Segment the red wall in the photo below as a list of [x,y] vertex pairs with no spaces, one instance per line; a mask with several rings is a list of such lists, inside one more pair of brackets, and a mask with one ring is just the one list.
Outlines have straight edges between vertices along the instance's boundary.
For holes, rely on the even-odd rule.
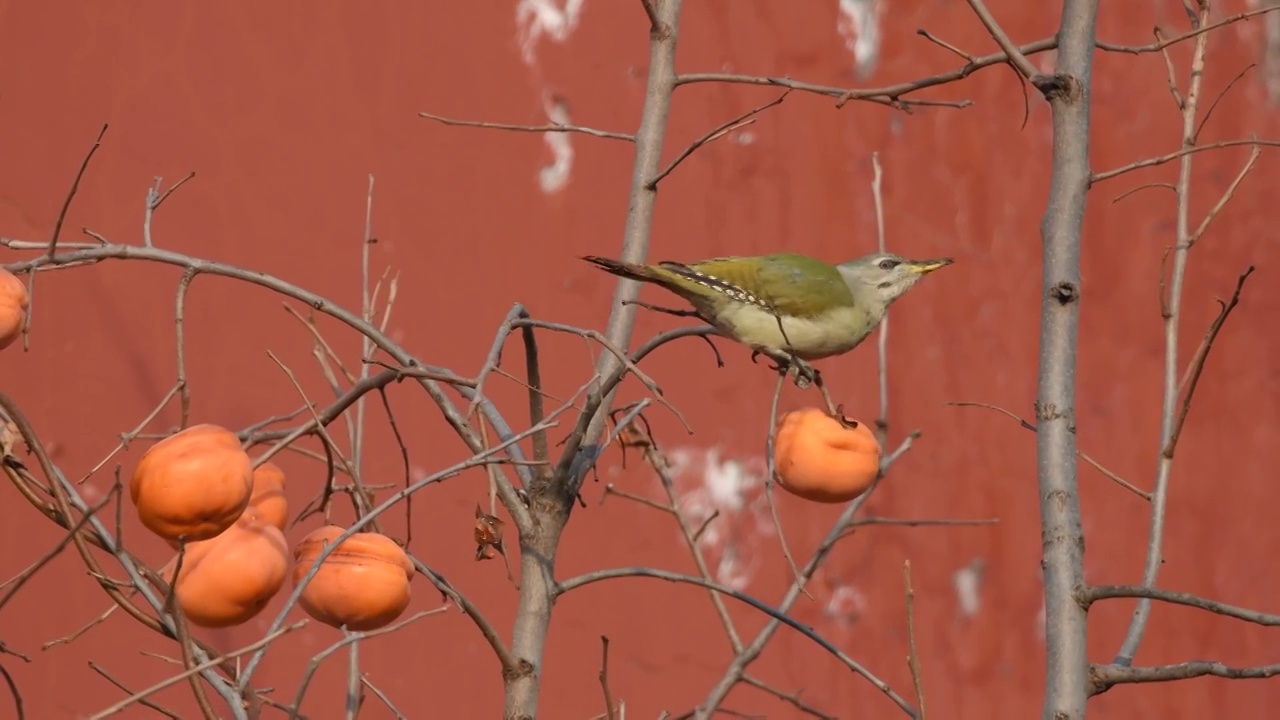
[[[553,157],[541,136],[437,125],[417,113],[541,125],[544,92],[566,98],[573,122],[631,133],[643,100],[647,31],[639,2],[587,4],[567,41],[540,40],[532,67],[521,60],[513,3],[237,4],[81,3],[0,2],[0,236],[47,240],[70,180],[102,122],[111,126],[70,211],[64,240],[86,226],[117,242],[140,242],[144,197],[155,176],[197,175],[164,205],[153,224],[157,245],[278,275],[356,308],[367,175],[376,176],[374,271],[389,264],[401,275],[391,334],[423,359],[471,374],[481,365],[497,323],[516,300],[544,319],[602,328],[613,282],[576,256],[617,253],[632,167],[630,144],[575,135],[568,185],[550,196],[538,189],[538,170]],[[893,436],[918,428],[925,434],[868,504],[871,515],[1001,519],[989,527],[872,528],[841,544],[794,613],[907,694],[901,563],[912,560],[927,704],[939,718],[1029,717],[1040,707],[1043,647],[1034,436],[998,413],[946,406],[957,399],[993,403],[1030,418],[1037,358],[1040,239],[1051,140],[1048,108],[1032,94],[1028,124],[1014,72],[994,67],[929,97],[974,100],[973,108],[899,111],[796,94],[744,131],[704,147],[661,184],[652,249],[654,259],[793,249],[839,261],[874,247],[870,153],[882,154],[890,248],[959,259],[895,307],[890,345]],[[1273,517],[1280,397],[1276,223],[1277,156],[1268,152],[1191,257],[1181,355],[1187,358],[1245,265],[1260,268],[1208,361],[1172,477],[1163,586],[1273,611],[1280,582],[1268,569],[1280,536]],[[0,353],[1,386],[26,409],[70,476],[82,476],[166,393],[173,379],[172,316],[177,269],[133,262],[43,274],[34,299],[32,350]],[[1173,195],[1155,189],[1112,203],[1126,188],[1175,178],[1174,164],[1097,185],[1086,216],[1077,418],[1081,448],[1137,485],[1151,487],[1157,450],[1162,339],[1157,293],[1161,253],[1173,239]],[[684,711],[702,700],[732,657],[704,590],[630,579],[570,593],[558,604],[548,649],[541,718],[583,718],[599,713],[599,635],[611,637],[611,689],[637,718]],[[922,27],[975,54],[995,48],[963,3],[895,2],[882,15],[880,63],[866,80],[854,78],[833,4],[686,2],[678,68],[784,75],[826,84],[885,84],[951,68],[958,60],[913,33]],[[41,643],[71,632],[108,606],[73,551],[62,554],[0,612],[0,640],[33,660],[0,657],[23,693],[29,717],[70,717],[99,710],[123,696],[86,665],[94,660],[135,691],[175,672],[143,651],[173,654],[173,646],[119,614],[71,645],[40,651]],[[188,363],[196,419],[238,427],[298,407],[298,396],[267,351],[291,366],[314,398],[327,396],[305,332],[268,292],[202,276],[190,292]],[[649,414],[664,445],[693,458],[715,448],[714,481],[726,460],[759,463],[773,379],[741,349],[723,346],[728,367],[716,370],[705,348],[689,340],[655,355],[646,366],[696,430],[690,437],[661,409]],[[409,717],[494,717],[502,706],[498,666],[469,620],[454,610],[365,644],[362,667]],[[1097,55],[1092,163],[1100,170],[1178,148],[1179,126],[1158,55]],[[499,564],[472,561],[471,510],[487,493],[478,471],[430,491],[415,505],[413,551],[463,589],[507,633],[516,601]],[[601,484],[586,487],[590,508],[576,511],[557,566],[560,578],[602,567],[643,564],[694,571],[670,519],[617,498],[598,506]],[[783,629],[751,672],[839,717],[893,717],[889,701],[797,634]],[[1082,464],[1088,581],[1137,582],[1143,562],[1148,506]],[[1091,704],[1107,718],[1257,717],[1279,696],[1275,682],[1200,681],[1114,690]],[[1235,665],[1274,661],[1274,633],[1200,613],[1158,606],[1139,663],[1216,658]],[[678,90],[665,154],[776,93],[773,89],[701,85]],[[727,544],[708,551],[744,557],[751,594],[775,603],[791,578],[775,542],[751,511],[719,522]],[[466,456],[420,389],[405,383],[390,393],[418,476]],[[0,576],[10,578],[62,536],[9,489],[1,489]],[[1248,76],[1218,105],[1203,140],[1278,135],[1280,120],[1256,75]],[[278,641],[256,679],[287,703],[309,659],[340,636],[318,624]],[[866,420],[876,413],[875,351],[869,346],[821,365],[837,397]],[[1112,42],[1147,43],[1155,21],[1183,28],[1178,3],[1104,3],[1098,33]],[[1261,20],[1215,34],[1205,86],[1210,98],[1262,52]],[[1195,217],[1215,203],[1248,154],[1243,147],[1197,156]],[[576,338],[545,338],[549,390],[566,396],[587,377],[589,359]],[[784,521],[795,553],[807,557],[838,512],[782,497]],[[1057,4],[990,2],[1012,38],[1043,38],[1057,25]],[[377,402],[371,405],[369,481],[402,482],[400,458]],[[1107,602],[1091,612],[1091,656],[1104,661],[1117,649],[1133,603]],[[304,711],[322,719],[339,713],[344,661],[335,657],[321,669]],[[612,451],[601,464],[604,480],[657,497],[653,473]],[[290,498],[300,508],[323,481],[323,467],[289,455]],[[241,628],[199,634],[228,652],[258,638],[281,605]],[[158,567],[169,554],[125,509],[126,542]],[[978,560],[983,567],[975,613],[962,613],[953,575]],[[727,705],[739,711],[791,718],[789,707],[745,687]],[[327,322],[322,325],[338,352],[357,360],[358,338]],[[186,717],[195,713],[182,684],[155,698]],[[419,577],[412,611],[434,608],[440,596]],[[519,418],[518,387],[494,383],[498,399]],[[643,337],[679,321],[642,314],[637,331]],[[708,477],[696,463],[679,480],[691,492]],[[762,625],[757,613],[734,607],[744,634]],[[110,487],[106,470],[85,486],[89,497]],[[1171,52],[1185,82],[1187,47]],[[172,407],[153,426],[156,431],[178,422]],[[366,716],[390,717],[372,698]],[[120,456],[127,473],[141,449]],[[792,389],[784,403],[813,402]],[[403,536],[402,514],[387,527]]]

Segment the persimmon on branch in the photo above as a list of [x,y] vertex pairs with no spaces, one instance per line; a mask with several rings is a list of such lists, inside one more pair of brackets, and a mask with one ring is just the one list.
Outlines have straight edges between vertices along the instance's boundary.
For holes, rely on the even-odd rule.
[[[476,378],[466,378],[447,370],[424,365],[410,358],[401,366],[387,368],[356,383],[325,408],[314,411],[310,419],[290,429],[268,429],[261,423],[239,432],[240,439],[249,447],[270,442],[272,446],[256,460],[260,464],[305,435],[313,434],[345,413],[365,394],[406,378],[444,383],[469,396],[479,410],[495,413],[490,419],[504,441],[498,448],[513,455],[517,470],[530,471],[532,466],[510,450],[523,434],[513,434],[480,391],[486,374],[497,366],[500,356],[494,356]],[[46,255],[12,267],[18,271],[35,271],[41,267],[73,267],[110,259],[143,259],[179,265],[187,270],[183,277],[188,279],[198,272],[238,278],[249,277],[268,287],[284,289],[284,294],[356,326],[360,332],[380,332],[331,303],[276,278],[205,260],[153,248],[114,245],[72,248],[51,258]],[[615,386],[630,372],[638,373],[647,386],[661,394],[655,383],[636,366],[636,362],[666,342],[686,336],[707,334],[710,328],[682,328],[654,338],[628,358],[615,348],[608,348],[622,357],[623,362],[618,371],[604,382],[606,389]],[[597,333],[531,319],[518,304],[494,345],[499,349],[510,332],[538,327],[604,340]],[[455,600],[474,619],[481,619],[473,605],[425,565],[420,569],[444,592]],[[15,249],[38,249],[36,244],[5,239],[0,243]],[[491,627],[481,627],[482,631],[491,642],[498,637]],[[536,424],[531,434],[545,438],[545,425]],[[138,428],[145,426],[163,408],[163,402]],[[531,398],[541,397],[535,383],[530,386]],[[408,358],[407,354],[392,347],[392,355]],[[507,656],[504,648],[495,647],[500,657]],[[174,393],[170,391],[165,400],[171,399]],[[393,497],[407,496],[407,491]]]
[[[189,670],[192,662],[204,663],[217,656],[211,649],[189,637],[181,623],[170,614],[167,606],[168,586],[160,576],[125,550],[101,520],[95,516],[73,486],[51,460],[35,429],[15,402],[0,392],[0,410],[7,422],[11,423],[38,463],[48,485],[37,482],[8,448],[0,463],[20,493],[40,511],[68,531],[73,545],[93,577],[113,601],[146,626],[182,642],[184,660]],[[152,617],[129,601],[124,592],[110,577],[92,551],[91,544],[115,556],[137,591],[141,593],[156,616]],[[210,666],[198,672],[237,713],[237,717],[243,716],[241,696]],[[212,711],[202,693],[197,690],[196,695],[206,716],[212,716]],[[233,666],[215,663],[229,677],[236,671]]]

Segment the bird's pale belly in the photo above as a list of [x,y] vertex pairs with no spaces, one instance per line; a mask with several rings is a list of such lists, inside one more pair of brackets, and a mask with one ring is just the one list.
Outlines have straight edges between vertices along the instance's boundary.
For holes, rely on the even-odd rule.
[[841,308],[814,319],[783,317],[780,325],[778,316],[757,306],[742,304],[736,304],[720,312],[714,324],[724,333],[755,349],[785,353],[789,346],[794,354],[805,360],[815,360],[841,354],[854,348],[873,330],[878,321],[853,308]]

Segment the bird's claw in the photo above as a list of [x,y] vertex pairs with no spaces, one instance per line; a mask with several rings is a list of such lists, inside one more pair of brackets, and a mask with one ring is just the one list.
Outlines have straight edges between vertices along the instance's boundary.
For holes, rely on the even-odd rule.
[[795,382],[798,389],[805,389],[811,384],[821,387],[822,383],[821,375],[818,370],[802,360],[795,359],[792,365],[796,372],[796,377]]
[[781,374],[789,374],[791,370],[795,370],[795,382],[798,389],[806,389],[811,383],[821,387],[822,383],[820,373],[808,363],[795,356],[777,357],[759,350],[753,350],[751,357],[752,363],[756,362],[759,355],[764,354],[775,362],[769,368]]

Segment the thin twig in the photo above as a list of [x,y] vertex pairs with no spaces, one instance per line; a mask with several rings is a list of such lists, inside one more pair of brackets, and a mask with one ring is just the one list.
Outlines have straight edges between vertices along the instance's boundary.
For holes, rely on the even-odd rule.
[[15,680],[6,668],[0,663],[0,675],[2,675],[9,689],[14,702],[16,714],[16,720],[25,720],[25,713],[24,702]]
[[[93,144],[84,157],[60,209],[47,249],[47,258],[53,258],[56,252],[61,231],[72,202],[78,190],[79,185],[93,156],[101,145],[102,140],[108,128],[108,124],[104,123]],[[29,340],[30,326],[34,312],[34,308],[25,314],[22,331],[24,351],[29,350]],[[28,301],[34,305],[34,292],[35,278],[34,274],[28,278],[27,287]]]
[[922,28],[918,28],[916,33],[931,42],[956,55],[968,63],[974,62],[974,56],[945,41],[933,34]]
[[119,496],[118,488],[113,488],[112,492],[107,493],[102,500],[80,516],[66,533],[63,538],[35,562],[9,580],[0,585],[0,588],[7,587],[7,591],[0,598],[0,609],[2,609],[30,579],[64,550],[99,511]]
[[786,380],[786,374],[779,373],[778,378],[772,398],[770,410],[769,427],[766,438],[766,464],[765,495],[783,555],[793,574],[794,581],[804,595],[810,599],[815,599],[805,586],[805,579],[795,561],[785,537],[773,491],[773,487],[778,477],[776,468],[775,449],[780,395]]
[[1228,94],[1232,87],[1257,65],[1256,63],[1251,63],[1247,65],[1222,89],[1201,118],[1193,136],[1193,140],[1197,139],[1220,102]]
[[[696,528],[692,527],[689,520],[681,509],[668,458],[659,449],[648,427],[647,421],[642,418],[631,426],[631,432],[626,433],[623,440],[623,447],[642,447],[645,458],[658,476],[667,500],[666,506],[648,499],[622,491],[610,484],[605,487],[605,494],[615,494],[651,507],[672,516],[676,521],[700,575],[709,580],[714,579],[698,541],[709,525],[719,514],[719,510],[714,511]],[[713,591],[709,591],[709,597],[724,629],[732,650],[735,654],[742,651],[742,643],[740,635],[721,596]]]
[[54,256],[61,231],[72,202],[78,190],[79,185],[85,173],[92,158],[101,145],[101,144],[109,125],[104,123],[93,144],[84,157],[61,207],[56,221],[48,248],[48,258]]
[[911,676],[916,697],[919,720],[926,720],[926,714],[921,667],[915,633],[914,614],[914,592],[911,580],[911,567],[910,560],[905,560],[903,566],[908,647],[907,663]]
[[175,383],[161,400],[141,422],[130,431],[120,435],[120,440],[116,447],[103,458],[83,476],[77,481],[76,485],[82,485],[92,477],[113,458],[119,453],[127,449],[133,441],[141,436],[142,432],[165,408],[175,395],[180,393],[182,387]]
[[436,121],[449,126],[459,126],[485,128],[511,131],[537,133],[580,133],[602,138],[635,142],[635,136],[627,134],[600,130],[587,127],[554,123],[542,125],[523,125],[465,120],[448,118],[424,112],[420,112],[418,116]]
[[[314,409],[315,405],[309,398],[292,370],[272,352],[268,351],[267,355],[284,373],[305,404],[312,412],[316,430],[328,450],[340,461],[350,477],[355,491],[351,495],[355,512],[358,517],[367,512],[373,501],[372,494],[367,491],[360,482],[354,465],[339,449]],[[332,483],[333,479],[331,473],[326,483]],[[377,525],[373,525],[376,531]]]
[[[392,495],[348,526],[344,532],[335,538],[318,553],[307,572],[295,582],[295,587],[271,625],[272,630],[282,627],[285,619],[326,558],[347,539],[375,520],[379,515],[403,500],[407,496],[423,488],[459,474],[470,468],[492,462],[491,455],[505,450],[507,446],[516,443],[540,429],[553,426],[555,417],[568,409],[567,405],[550,414],[543,424],[516,434],[489,449],[431,475]],[[237,681],[239,687],[244,688],[268,649],[264,645],[251,657]],[[510,656],[504,657],[499,657],[504,663],[515,662]]]
[[[1122,487],[1149,502],[1151,498],[1151,494],[1139,488],[1105,467],[1082,451],[1077,450],[1076,455],[1108,478]],[[1008,417],[1019,423],[1021,427],[1033,432],[1037,432],[1037,425],[1030,422],[1002,407],[986,403],[963,401],[952,401],[944,404],[957,407],[972,407],[992,410]]]
[[[879,413],[876,420],[876,430],[877,440],[882,447],[888,444],[889,416],[887,357],[889,326],[889,311],[886,310],[881,321],[877,343],[879,399]],[[877,230],[877,246],[880,253],[887,253],[886,225],[884,211],[882,187],[883,175],[878,152],[872,152],[873,177],[871,185]]]
[[1021,75],[1043,92],[1052,79],[1036,68],[1010,39],[985,6],[982,0],[967,0],[970,7],[991,36],[1004,52],[1008,59],[1007,62]]
[[362,692],[361,675],[359,668],[359,646],[360,634],[344,630],[344,635],[351,638],[349,646],[348,681],[345,706],[345,720],[355,720],[358,714],[363,694]]
[[599,582],[619,578],[648,577],[707,588],[746,604],[767,615],[773,620],[788,626],[821,647],[852,671],[867,680],[905,711],[914,716],[914,709],[886,683],[809,627],[794,619],[783,610],[772,607],[755,598],[727,586],[698,577],[648,567],[623,567],[595,571],[567,579],[559,584],[556,593],[557,597],[576,589]]
[[[393,413],[388,395],[384,388],[380,388],[378,392],[385,411],[392,434],[400,450],[400,454],[404,475],[402,486],[407,487],[411,484],[411,467],[408,449]],[[407,550],[412,540],[412,496],[407,496],[405,502],[405,520],[406,518],[404,545]],[[365,485],[366,489],[373,490],[373,486]]]
[[1200,609],[1219,615],[1266,627],[1280,627],[1280,614],[1269,614],[1223,603],[1187,593],[1175,592],[1137,585],[1108,585],[1091,587],[1084,591],[1081,600],[1087,606],[1101,600],[1125,598],[1140,598]]
[[163,182],[163,177],[155,177],[153,186],[149,188],[145,199],[143,225],[143,245],[149,249],[155,247],[152,232],[152,224],[155,211],[162,205],[165,200],[179,188],[194,177],[195,173],[191,172],[162,192],[160,189]]
[[792,693],[787,693],[749,674],[745,674],[741,682],[773,695],[779,699],[793,706],[803,714],[823,720],[839,720],[835,717],[820,711],[804,702],[799,691]]
[[1122,175],[1139,169],[1162,165],[1175,160],[1202,152],[1237,146],[1262,147],[1280,147],[1280,140],[1268,140],[1254,138],[1248,139],[1226,140],[1210,144],[1189,146],[1163,155],[1147,158],[1121,167],[1106,171],[1094,173],[1091,177],[1090,183],[1095,183]]
[[[528,387],[529,425],[535,425],[541,423],[545,413],[543,398],[543,388],[537,343],[533,327],[525,327],[520,330],[525,351],[526,369],[525,383]],[[532,437],[531,446],[534,462],[545,463],[550,462],[550,453],[545,432],[539,432]]]
[[864,516],[853,520],[848,523],[846,533],[851,535],[858,528],[866,526],[886,526],[919,527],[942,526],[948,527],[967,526],[987,526],[999,523],[999,518],[956,519],[922,519]]
[[1252,150],[1248,159],[1245,164],[1212,208],[1206,214],[1197,228],[1188,239],[1188,247],[1192,246],[1203,237],[1211,222],[1215,219],[1230,200],[1241,183],[1253,169],[1261,153],[1261,147],[1255,145]]
[[1178,664],[1147,667],[1134,667],[1116,664],[1090,666],[1091,691],[1091,695],[1098,695],[1118,684],[1166,682],[1203,677],[1218,677],[1235,680],[1252,679],[1264,679],[1280,676],[1280,664],[1246,667],[1230,667],[1219,662],[1205,661],[1191,661]]
[[183,681],[198,673],[267,646],[283,635],[306,626],[310,620],[303,620],[296,623],[276,629],[257,641],[231,653],[214,658],[157,683],[122,700],[90,716],[86,720],[101,720],[125,709],[130,705],[161,690]]
[[[371,248],[376,241],[373,232],[373,212],[375,177],[370,173],[368,180],[364,229],[360,255],[361,259],[361,316],[365,323],[372,323],[375,315],[374,300],[370,293],[370,280],[369,269]],[[351,477],[353,485],[358,488],[362,487],[360,480],[363,473],[363,466],[366,426],[366,397],[362,396],[355,404],[355,422],[348,425],[350,432]],[[373,341],[367,336],[361,336],[361,358],[370,358],[374,353]],[[360,381],[366,379],[371,371],[371,364],[361,362],[359,374]],[[362,495],[362,500],[371,503],[373,497]],[[358,692],[359,684],[354,682],[354,691]],[[349,706],[348,713],[353,712]]]
[[1220,311],[1211,324],[1190,362],[1184,381],[1178,384],[1178,392],[1182,392],[1182,398],[1172,434],[1163,450],[1162,455],[1171,459],[1175,450],[1190,409],[1194,393],[1206,363],[1208,355],[1222,327],[1230,314],[1238,304],[1246,280],[1254,272],[1254,266],[1250,265],[1238,278],[1233,294],[1227,302],[1218,301],[1220,305]]
[[[938,74],[892,85],[872,88],[845,88],[821,85],[779,77],[754,76],[729,73],[684,73],[677,78],[677,85],[700,83],[730,83],[781,87],[837,99],[837,108],[851,100],[866,101],[898,107],[922,104],[960,108],[967,107],[973,103],[966,101],[956,102],[916,101],[903,96],[928,88],[949,84],[964,78],[981,69],[1008,63],[1010,58],[1004,51],[983,56],[972,57],[966,64]],[[1268,6],[1230,16],[1214,24],[1201,27],[1180,35],[1144,45],[1130,45],[1094,40],[1093,46],[1102,51],[1131,54],[1152,53],[1197,37],[1213,30],[1269,12],[1280,10],[1280,6]],[[1059,49],[1059,38],[1052,36],[1015,47],[1019,54],[1027,56]]]
[[1113,198],[1111,202],[1114,204],[1144,189],[1165,189],[1176,192],[1176,187],[1171,183],[1155,182],[1153,183],[1146,183],[1127,190]]
[[[772,617],[757,634],[750,644],[737,654],[695,713],[699,718],[710,718],[731,690],[740,681],[748,666],[758,658],[774,635],[782,621]],[[802,570],[802,576],[810,579],[844,535],[848,525],[879,486],[878,478],[866,492],[849,503]],[[893,451],[881,459],[880,478],[912,447],[919,433],[912,433]],[[802,594],[799,586],[793,582],[779,603],[778,611],[786,613]],[[914,717],[914,709],[904,701],[897,704]]]
[[180,411],[179,430],[185,429],[189,421],[191,398],[190,388],[188,384],[185,357],[185,314],[187,298],[189,288],[197,273],[194,268],[187,268],[179,282],[175,300],[175,334],[176,356],[176,386],[179,390],[180,404]]
[[[1178,428],[1178,350],[1183,290],[1191,239],[1190,219],[1192,155],[1186,153],[1181,157],[1177,187],[1176,236],[1167,291],[1161,297],[1165,341],[1164,366],[1159,452],[1151,504],[1151,520],[1142,579],[1143,586],[1154,587],[1163,561],[1163,548],[1169,480],[1172,472],[1175,433]],[[1208,35],[1204,34],[1196,38],[1191,60],[1187,91],[1181,103],[1181,141],[1184,148],[1194,146],[1197,113],[1204,72]],[[1145,633],[1151,609],[1150,599],[1139,599],[1127,631],[1114,659],[1116,665],[1130,665]],[[1200,8],[1200,25],[1208,25],[1210,6],[1206,1]]]
[[[432,610],[419,612],[407,618],[374,630],[360,632],[354,631],[344,631],[342,637],[328,647],[313,656],[308,663],[298,687],[293,704],[288,709],[288,720],[298,720],[302,704],[315,673],[328,657],[347,646],[356,647],[360,640],[392,633],[423,618],[445,612],[447,605]],[[348,692],[348,713],[351,709],[351,699],[358,694],[358,690],[352,690],[349,677]],[[352,672],[359,678],[358,666],[352,665]]]
[[[103,668],[91,660],[88,663],[89,667],[100,675],[114,686],[126,693],[131,695],[135,692],[111,675]],[[138,704],[148,708],[173,720],[182,720],[180,715],[161,706],[146,698],[139,698]]]
[[617,345],[612,342],[604,335],[595,330],[578,328],[562,324],[526,318],[522,318],[513,324],[517,328],[534,327],[575,335],[594,341],[616,358],[633,376],[639,380],[654,397],[658,403],[662,405],[675,416],[689,433],[694,432],[680,411],[666,399],[660,386],[646,373]]
[[717,126],[692,142],[669,164],[648,181],[647,188],[652,190],[682,162],[702,146],[719,138],[730,132],[743,126],[754,116],[768,109],[781,104],[792,90],[787,89],[777,98],[769,102],[754,108],[736,117]]
[[[426,365],[403,349],[383,332],[334,302],[266,273],[250,271],[226,264],[197,258],[157,248],[122,245],[105,245],[100,247],[59,254],[53,258],[42,257],[7,266],[14,273],[38,271],[42,268],[78,266],[105,260],[142,260],[186,268],[196,267],[202,273],[232,278],[269,289],[310,306],[342,322],[356,331],[371,338],[376,346],[404,368],[403,375],[417,380],[440,409],[446,421],[473,452],[478,452],[481,445],[477,434],[442,388],[439,382],[446,382],[458,388],[468,388],[472,382],[445,369]],[[527,509],[520,501],[513,487],[505,480],[500,494],[517,527],[529,527],[531,520]],[[511,445],[507,451],[513,461],[515,471],[526,485],[533,480],[532,469],[522,464],[526,459],[518,446]],[[508,427],[492,404],[486,401],[481,405],[493,428],[501,434],[508,433]],[[0,247],[11,242],[0,237]]]
[[[398,708],[383,691],[366,677],[362,676],[361,681],[395,716],[399,720],[408,720],[406,715],[402,712]],[[299,716],[299,720],[305,720],[304,716]]]
[[608,658],[609,640],[607,636],[601,635],[602,654],[601,661],[601,666],[598,677],[602,690],[605,704],[605,717],[609,720],[616,720],[616,714],[613,700],[608,681]]

